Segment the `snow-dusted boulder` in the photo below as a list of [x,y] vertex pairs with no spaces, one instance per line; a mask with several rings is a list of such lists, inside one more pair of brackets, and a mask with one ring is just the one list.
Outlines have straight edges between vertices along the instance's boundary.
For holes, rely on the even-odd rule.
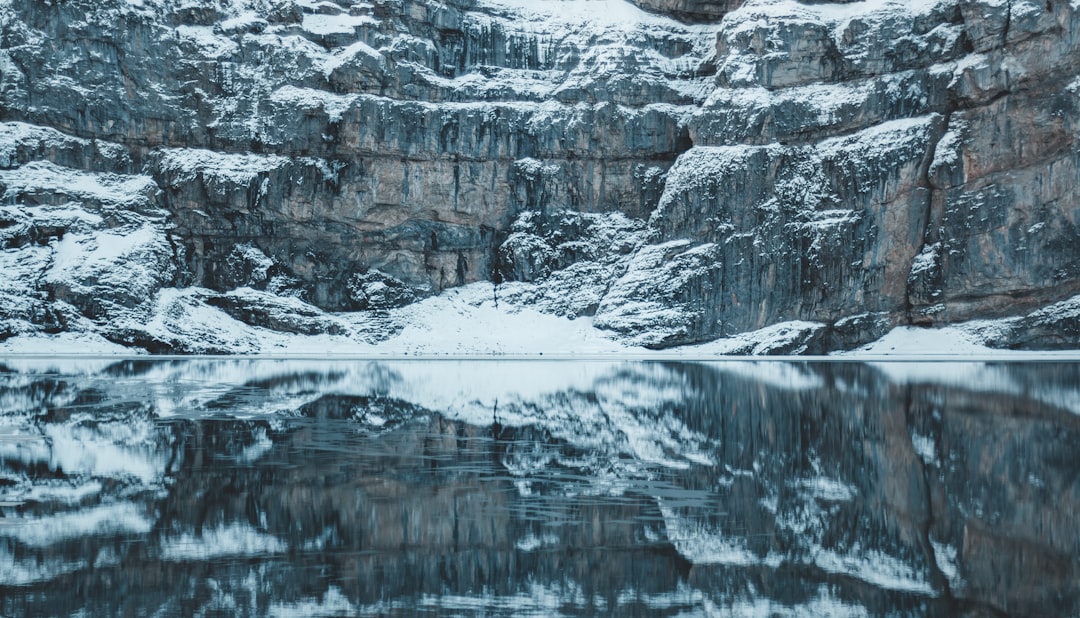
[[52,296],[76,307],[86,316],[98,320],[107,320],[142,304],[164,286],[172,283],[178,271],[170,244],[160,229],[146,225],[135,229],[85,234],[70,233],[55,243],[52,263],[45,275],[45,286]]

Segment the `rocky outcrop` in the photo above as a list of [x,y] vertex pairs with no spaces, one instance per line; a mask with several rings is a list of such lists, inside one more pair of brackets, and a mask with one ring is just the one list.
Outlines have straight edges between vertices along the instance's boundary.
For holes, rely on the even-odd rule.
[[692,22],[717,22],[728,12],[736,8],[744,2],[741,0],[632,0],[633,4],[645,10],[671,16],[681,21]]
[[[1080,293],[1076,192],[1080,11],[1070,2],[962,0],[860,2],[604,0],[521,3],[508,0],[390,1],[240,0],[213,2],[7,0],[0,5],[0,157],[5,251],[0,334],[90,329],[115,339],[120,318],[147,321],[161,289],[193,287],[224,294],[245,287],[314,304],[300,311],[383,311],[463,284],[492,281],[504,303],[594,319],[596,326],[629,343],[657,348],[706,341],[795,320],[826,325],[825,347],[858,345],[893,324],[937,324],[1026,313]],[[591,221],[568,238],[535,222]],[[239,306],[255,296],[233,295],[231,314],[247,320],[266,311]],[[92,258],[75,268],[57,259],[74,246]],[[874,315],[874,328],[847,328],[857,316]],[[131,240],[115,257],[100,248]]]
[[[1076,230],[1068,204],[1075,203],[1076,111],[1069,89],[1076,73],[1077,11],[1069,4],[942,3],[913,7],[858,3],[847,6],[749,3],[726,16],[717,39],[718,87],[689,122],[694,147],[677,160],[650,224],[659,242],[642,253],[683,243],[662,260],[634,265],[609,293],[610,309],[598,315],[598,324],[640,333],[643,325],[623,319],[625,296],[670,309],[671,268],[686,277],[678,316],[657,314],[644,325],[646,343],[666,345],[750,330],[790,318],[833,323],[852,314],[852,307],[922,324],[1005,315],[1075,294]],[[684,268],[676,263],[702,250],[711,254],[703,263]],[[1014,13],[1025,26],[1007,27]]]

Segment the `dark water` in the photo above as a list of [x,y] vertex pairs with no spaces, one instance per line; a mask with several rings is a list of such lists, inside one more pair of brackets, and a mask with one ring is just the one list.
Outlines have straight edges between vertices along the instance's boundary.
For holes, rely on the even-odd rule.
[[559,362],[337,362],[220,360],[81,361],[0,360],[0,614],[7,616],[96,615],[287,615],[951,616],[1080,615],[1080,364],[963,364]]

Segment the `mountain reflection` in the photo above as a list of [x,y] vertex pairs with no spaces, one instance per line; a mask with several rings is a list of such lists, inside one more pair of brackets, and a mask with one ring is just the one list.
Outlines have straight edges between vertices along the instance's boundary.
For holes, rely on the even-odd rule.
[[145,360],[110,363],[9,359],[0,374],[0,609],[2,615],[366,615],[393,614],[470,615],[1072,615],[1080,612],[1080,455],[1080,368],[1074,364],[951,364],[404,361]]

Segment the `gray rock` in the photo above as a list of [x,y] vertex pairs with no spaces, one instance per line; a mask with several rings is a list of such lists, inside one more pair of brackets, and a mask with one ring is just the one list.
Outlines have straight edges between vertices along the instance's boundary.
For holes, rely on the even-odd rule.
[[402,282],[377,270],[370,271],[353,275],[349,282],[349,295],[354,304],[356,309],[387,309],[399,307],[409,304],[415,299],[411,290]]
[[277,295],[248,288],[241,288],[224,294],[209,296],[205,301],[207,305],[218,308],[234,318],[251,325],[281,332],[308,335],[328,334],[335,335],[348,333],[348,329],[340,322],[317,308],[295,298]]

